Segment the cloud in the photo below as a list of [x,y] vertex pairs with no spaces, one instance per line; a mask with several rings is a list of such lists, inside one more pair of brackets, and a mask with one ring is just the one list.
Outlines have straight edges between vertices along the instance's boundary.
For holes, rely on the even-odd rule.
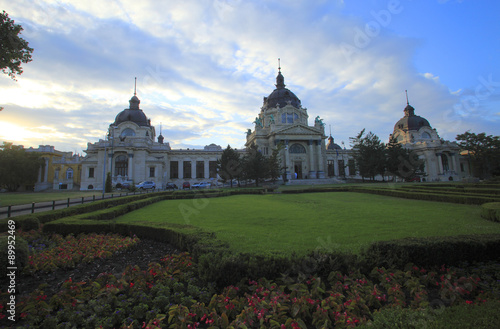
[[[86,148],[86,143],[102,138],[118,113],[126,107],[133,92],[135,76],[142,108],[158,131],[161,122],[164,139],[177,147],[202,147],[213,142],[225,146],[241,147],[245,142],[245,133],[262,105],[262,98],[273,92],[279,57],[287,86],[301,99],[312,119],[319,114],[339,142],[357,134],[363,128],[373,131],[383,140],[387,139],[395,124],[403,115],[406,99],[403,91],[407,89],[417,114],[427,118],[443,137],[452,138],[464,127],[463,115],[453,107],[469,92],[465,85],[461,93],[451,92],[433,72],[418,72],[412,61],[423,41],[393,33],[390,24],[384,24],[362,45],[358,41],[367,23],[358,17],[343,15],[344,2],[312,1],[193,1],[34,1],[4,2],[5,10],[25,27],[24,34],[34,49],[33,62],[25,65],[25,72],[16,83],[0,77],[0,106],[7,107],[1,115],[31,131],[43,126],[50,128],[45,134],[23,139],[37,145],[40,139],[61,149]],[[342,45],[350,45],[352,53],[347,54]],[[477,116],[477,127],[481,127],[483,121]],[[372,8],[376,13],[386,8]]]

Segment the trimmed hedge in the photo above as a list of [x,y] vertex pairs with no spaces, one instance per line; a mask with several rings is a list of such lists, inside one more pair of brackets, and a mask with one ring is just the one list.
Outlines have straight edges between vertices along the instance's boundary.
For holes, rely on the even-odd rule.
[[485,219],[493,221],[500,222],[500,202],[493,202],[491,203],[486,203],[481,206],[481,217],[485,218]]
[[460,194],[448,194],[425,192],[410,192],[400,189],[378,188],[354,188],[350,190],[353,192],[368,193],[401,198],[413,199],[431,201],[455,203],[463,204],[480,205],[489,202],[500,202],[500,196],[483,196]]
[[500,258],[498,251],[500,250],[500,234],[485,234],[483,235],[466,235],[442,237],[410,238],[395,240],[374,242],[365,250],[361,254],[364,264],[366,268],[372,268],[376,266],[403,268],[406,264],[411,263],[426,267],[439,266],[444,264],[449,265],[458,265],[463,262],[471,262],[493,260]]
[[7,267],[17,267],[18,274],[28,262],[29,258],[29,252],[28,243],[22,238],[17,236],[15,240],[9,240],[11,241],[15,241],[15,265],[8,264],[8,246],[9,236],[0,236],[0,277],[5,278],[8,272]]

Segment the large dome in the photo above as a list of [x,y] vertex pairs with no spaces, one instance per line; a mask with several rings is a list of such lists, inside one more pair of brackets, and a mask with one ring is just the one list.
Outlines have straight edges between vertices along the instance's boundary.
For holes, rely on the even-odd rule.
[[279,106],[281,108],[289,104],[300,109],[301,105],[301,101],[295,94],[285,87],[284,78],[280,70],[276,79],[276,88],[269,96],[264,98],[264,102],[263,106],[267,108],[273,108]]
[[130,109],[125,109],[118,114],[115,119],[114,126],[124,122],[133,122],[140,126],[150,126],[150,122],[147,118],[143,111],[139,107],[140,101],[135,94],[129,101],[130,105]]
[[394,127],[394,131],[398,130],[397,129],[405,131],[418,130],[423,127],[431,127],[429,123],[425,118],[418,116],[414,114],[415,109],[410,105],[408,104],[404,110],[405,116],[396,123]]

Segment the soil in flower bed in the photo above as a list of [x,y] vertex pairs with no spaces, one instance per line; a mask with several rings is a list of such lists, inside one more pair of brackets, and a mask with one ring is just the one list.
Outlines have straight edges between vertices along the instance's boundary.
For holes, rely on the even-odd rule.
[[[49,273],[37,273],[34,275],[24,275],[17,277],[16,288],[20,299],[27,295],[44,283],[48,285],[44,290],[48,296],[57,293],[64,282],[70,278],[74,281],[79,282],[91,282],[101,273],[110,273],[119,278],[128,265],[137,265],[142,269],[147,269],[149,263],[154,262],[159,262],[161,258],[169,254],[180,252],[170,245],[163,243],[145,239],[141,239],[136,245],[125,250],[116,252],[112,257],[101,259],[96,259],[90,263],[79,263],[74,269],[58,269],[57,271]],[[0,286],[6,286],[3,279]]]

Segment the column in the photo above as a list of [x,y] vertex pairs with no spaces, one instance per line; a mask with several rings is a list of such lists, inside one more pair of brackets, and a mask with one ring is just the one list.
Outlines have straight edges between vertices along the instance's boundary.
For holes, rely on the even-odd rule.
[[442,162],[441,153],[436,153],[436,156],[438,160],[438,175],[442,175],[443,173],[443,166]]
[[[133,179],[133,159],[134,155],[132,154],[128,154],[128,169],[127,176],[128,174],[128,179],[131,180]],[[136,183],[138,183],[137,181]]]
[[316,143],[317,144],[316,147],[318,163],[317,167],[318,169],[317,174],[317,178],[323,179],[324,178],[325,178],[324,168],[324,164],[322,154],[321,144],[321,140],[317,140]]
[[290,166],[291,166],[290,162],[289,149],[288,151],[289,141],[287,140],[285,140],[285,151],[284,149],[285,155],[285,168],[286,166],[285,172],[286,180],[290,181],[291,179],[291,175]]
[[183,167],[183,161],[179,161],[178,159],[177,164],[178,162],[178,179],[182,179],[184,178]]
[[196,179],[196,161],[191,161],[191,177],[192,179]]
[[309,178],[314,179],[316,176],[316,168],[314,160],[314,153],[313,144],[313,140],[308,140],[309,150],[310,168],[308,176]]
[[49,164],[49,160],[47,157],[45,160],[45,167],[44,178],[43,182],[48,182],[48,174]]
[[209,179],[210,178],[209,173],[209,160],[204,160],[204,177],[205,179]]

